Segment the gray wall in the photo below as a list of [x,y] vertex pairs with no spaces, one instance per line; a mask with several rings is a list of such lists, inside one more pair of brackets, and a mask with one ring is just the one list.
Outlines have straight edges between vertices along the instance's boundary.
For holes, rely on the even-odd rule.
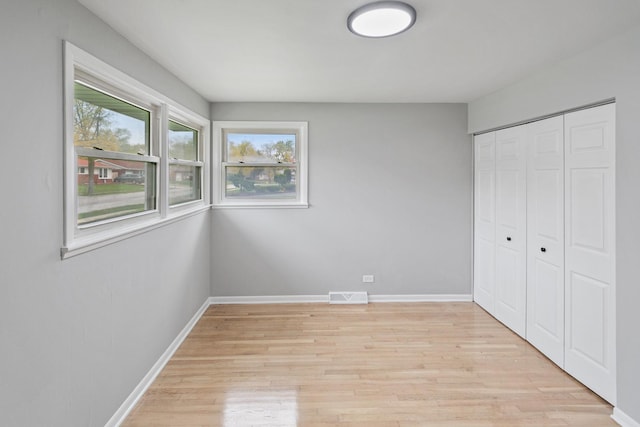
[[638,130],[640,118],[640,26],[620,36],[568,60],[562,62],[511,86],[469,104],[469,131],[473,132],[520,121],[610,98],[616,97],[617,171],[616,181],[617,185],[617,329],[618,407],[640,423],[640,335],[637,330],[640,323],[640,290],[637,265],[640,258],[640,223],[639,219],[640,199],[638,188],[640,181],[640,134]]
[[179,102],[206,116],[210,113],[208,103],[140,52],[73,0],[2,1],[0,16],[0,52],[3,56],[0,71],[0,117],[2,205],[0,212],[0,426],[101,426],[108,420],[209,295],[209,248],[210,222],[208,214],[199,215],[157,230],[63,261],[59,257],[62,235],[63,120],[62,115],[62,40],[66,39]]
[[[214,209],[212,224],[212,296],[325,295],[330,291],[367,291],[371,294],[471,294],[472,163],[470,138],[466,132],[467,108],[462,104],[342,104],[216,103],[212,105],[212,120],[300,120],[309,122],[309,209]],[[362,274],[375,274],[375,284],[361,284]]]

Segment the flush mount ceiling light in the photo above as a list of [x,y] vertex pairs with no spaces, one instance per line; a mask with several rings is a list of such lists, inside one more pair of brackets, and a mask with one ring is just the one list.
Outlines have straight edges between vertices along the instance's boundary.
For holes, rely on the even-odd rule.
[[357,9],[350,14],[347,20],[347,25],[350,31],[359,36],[376,38],[392,36],[403,32],[407,30],[415,23],[416,17],[416,12],[413,7],[405,3],[397,1],[380,1],[367,4]]

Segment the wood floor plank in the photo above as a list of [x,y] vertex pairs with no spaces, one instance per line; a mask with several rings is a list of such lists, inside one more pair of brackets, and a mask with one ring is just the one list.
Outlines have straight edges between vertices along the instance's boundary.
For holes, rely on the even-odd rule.
[[483,427],[542,426],[614,426],[610,406],[473,303],[379,303],[366,305],[289,304],[275,305],[222,305],[210,307],[122,425],[127,426],[397,426]]

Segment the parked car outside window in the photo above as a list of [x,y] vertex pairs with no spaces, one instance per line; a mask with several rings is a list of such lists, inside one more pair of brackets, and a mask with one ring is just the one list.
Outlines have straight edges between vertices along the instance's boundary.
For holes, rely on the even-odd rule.
[[125,174],[117,176],[114,181],[120,183],[124,183],[143,184],[144,182],[144,176],[140,174],[135,174],[131,173],[129,174]]

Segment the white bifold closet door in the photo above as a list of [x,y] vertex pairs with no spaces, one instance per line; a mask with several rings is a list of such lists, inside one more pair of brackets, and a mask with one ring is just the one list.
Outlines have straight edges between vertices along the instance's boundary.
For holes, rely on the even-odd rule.
[[616,378],[615,205],[615,104],[609,104],[480,135],[475,137],[474,301],[515,332],[524,337],[554,362],[612,404],[616,404]]
[[518,126],[497,131],[495,139],[495,193],[496,206],[495,223],[496,229],[495,244],[495,302],[493,314],[499,320],[523,338],[526,330],[526,143],[526,126]]
[[564,296],[564,129],[563,115],[531,123],[527,127],[527,223],[527,324],[526,339],[560,367],[564,367]]
[[565,203],[565,317],[566,325],[565,348],[565,370],[589,387],[612,404],[616,404],[615,359],[616,338],[615,287],[615,103],[565,114],[565,191],[567,196]]
[[474,141],[474,178],[475,182],[474,193],[474,301],[486,310],[492,314],[494,308],[495,270],[495,132],[475,136]]

